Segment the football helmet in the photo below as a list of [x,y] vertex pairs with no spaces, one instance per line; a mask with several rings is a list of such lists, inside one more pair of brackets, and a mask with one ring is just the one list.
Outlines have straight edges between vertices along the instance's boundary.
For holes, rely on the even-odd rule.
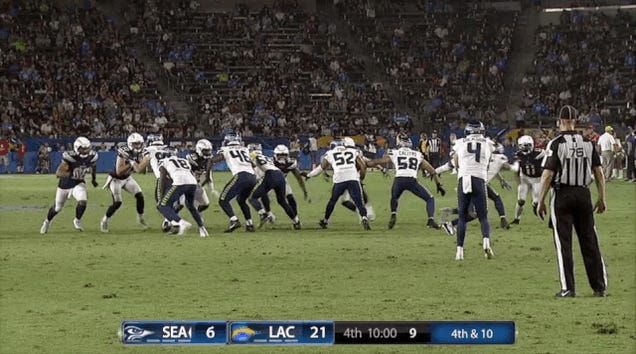
[[288,157],[289,155],[289,150],[287,146],[280,144],[282,145],[277,145],[274,150],[274,154],[276,159],[278,160],[282,160]]
[[206,139],[200,139],[196,144],[195,148],[195,152],[200,156],[206,159],[208,159],[212,157],[212,151],[213,147],[210,141]]
[[355,148],[356,146],[356,145],[354,141],[351,137],[345,137],[342,139],[343,145],[343,146],[351,148]]
[[528,135],[524,135],[519,138],[517,142],[519,149],[524,152],[529,152],[533,150],[534,146],[534,142],[532,137]]
[[164,145],[163,138],[162,134],[149,134],[146,139],[148,146],[160,146]]
[[240,134],[236,133],[229,133],[224,136],[223,145],[224,146],[236,146],[241,145],[242,141]]
[[469,121],[466,126],[465,129],[465,134],[466,136],[474,134],[479,134],[483,135],[485,132],[485,127],[483,123],[479,121]]
[[398,139],[396,142],[396,146],[399,148],[412,148],[413,145],[411,140],[407,138],[408,139]]
[[78,137],[74,142],[73,147],[74,151],[82,158],[87,158],[90,153],[91,149],[91,145],[90,140],[85,137]]
[[343,146],[343,141],[339,139],[335,139],[330,142],[330,149],[334,149],[334,148],[339,146]]
[[255,152],[253,151],[262,152],[262,147],[260,143],[251,143],[247,145],[249,152]]
[[143,150],[144,138],[138,133],[133,133],[128,136],[127,141],[127,145],[129,149],[135,153],[139,153]]

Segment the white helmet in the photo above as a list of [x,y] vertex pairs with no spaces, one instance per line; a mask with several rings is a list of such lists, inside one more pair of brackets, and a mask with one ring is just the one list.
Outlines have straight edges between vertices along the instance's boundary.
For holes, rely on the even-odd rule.
[[143,149],[144,139],[139,133],[133,133],[128,136],[127,141],[127,145],[129,149],[136,153],[140,153]]
[[82,158],[87,158],[91,150],[91,145],[90,140],[84,137],[78,137],[74,142],[73,147],[74,151]]
[[195,149],[196,153],[206,159],[208,159],[212,157],[212,152],[213,148],[212,144],[209,140],[205,139],[200,139],[196,144]]
[[149,134],[147,137],[147,141],[149,146],[162,146],[164,145],[163,138],[162,134]]
[[355,148],[355,144],[354,140],[350,137],[345,137],[342,139],[344,147],[348,147]]
[[262,152],[262,147],[260,143],[249,143],[247,147],[250,153],[251,152],[255,151]]
[[517,142],[520,150],[526,152],[531,152],[534,147],[534,142],[532,137],[528,135],[524,135],[519,138]]
[[289,155],[289,150],[287,146],[280,144],[282,145],[277,145],[274,150],[274,154],[277,155]]

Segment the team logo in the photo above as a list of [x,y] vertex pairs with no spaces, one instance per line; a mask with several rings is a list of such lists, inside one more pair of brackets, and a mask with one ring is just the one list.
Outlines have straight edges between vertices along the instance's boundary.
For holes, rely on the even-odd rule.
[[129,326],[124,327],[124,342],[140,342],[144,338],[155,333],[152,331],[146,330],[136,326],[132,325],[127,325]]
[[253,336],[257,334],[257,332],[250,328],[244,325],[239,325],[238,327],[233,329],[231,335],[232,340],[236,342],[248,342]]

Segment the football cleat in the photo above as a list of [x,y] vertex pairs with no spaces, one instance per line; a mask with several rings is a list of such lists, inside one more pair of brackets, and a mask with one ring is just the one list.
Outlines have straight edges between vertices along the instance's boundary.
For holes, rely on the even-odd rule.
[[204,226],[200,227],[199,228],[199,233],[200,237],[208,237],[209,235],[209,234],[207,230]]
[[444,222],[442,225],[443,230],[450,236],[453,236],[455,233],[455,228],[452,224],[452,222]]
[[435,219],[428,219],[427,226],[431,228],[438,229],[440,229],[440,226],[433,220]]
[[293,229],[296,230],[301,230],[302,226],[300,221],[293,223]]
[[138,213],[137,218],[137,223],[145,230],[149,228],[148,224],[147,224],[143,215],[139,215]]
[[484,255],[486,259],[492,259],[494,258],[494,254],[491,248],[489,247],[484,249]]
[[392,229],[395,226],[396,222],[396,214],[391,214],[389,223],[388,224],[388,229]]
[[84,231],[83,226],[82,228],[81,220],[76,218],[74,218],[73,221],[73,225],[76,230],[80,231]]
[[520,219],[516,218],[510,223],[512,224],[516,224],[517,226],[520,222]]
[[600,290],[602,291],[594,291],[593,296],[596,297],[606,297],[607,295],[605,290]]
[[259,229],[263,227],[268,221],[268,215],[265,213],[261,214],[260,215]]
[[463,247],[459,246],[458,245],[456,253],[455,260],[463,260],[464,258],[464,256]]
[[250,225],[246,225],[246,231],[249,232],[255,232],[255,228],[253,224],[248,224]]
[[179,223],[178,231],[177,235],[180,236],[184,235],[186,231],[193,225],[183,219],[181,219]]
[[108,220],[102,220],[100,223],[100,231],[104,233],[108,233],[109,231],[109,229]]
[[162,227],[161,227],[164,232],[169,232],[171,228],[171,224],[169,220],[165,219],[164,219],[162,223]]
[[502,219],[501,217],[500,225],[502,229],[510,229],[510,225],[505,217],[503,217]]
[[230,221],[230,223],[228,227],[224,232],[226,233],[230,233],[232,232],[241,226],[240,222],[237,220],[233,220],[235,221]]
[[46,234],[48,231],[50,225],[50,221],[45,219],[42,225],[40,230],[40,234]]
[[364,229],[367,230],[371,230],[368,218],[367,217],[363,217],[362,220],[362,224]]
[[327,229],[328,227],[328,222],[326,220],[322,219],[319,222],[320,227],[323,229]]
[[574,291],[570,290],[561,290],[555,294],[555,297],[561,298],[570,297],[575,297],[576,295]]

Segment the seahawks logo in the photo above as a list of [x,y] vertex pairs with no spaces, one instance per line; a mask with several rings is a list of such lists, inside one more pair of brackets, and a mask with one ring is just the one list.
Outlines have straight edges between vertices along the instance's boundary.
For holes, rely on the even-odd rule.
[[154,332],[152,331],[146,330],[136,326],[130,325],[125,327],[124,328],[124,341],[127,342],[139,342],[144,338],[150,335],[154,334]]

